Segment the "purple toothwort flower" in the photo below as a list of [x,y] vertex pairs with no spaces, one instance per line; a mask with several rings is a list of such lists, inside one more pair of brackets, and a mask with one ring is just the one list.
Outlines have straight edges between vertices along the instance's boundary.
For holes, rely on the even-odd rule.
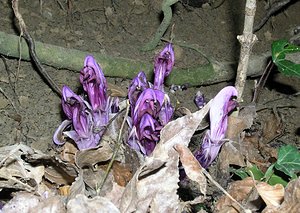
[[228,114],[237,106],[237,102],[233,98],[237,96],[237,91],[235,87],[231,86],[227,86],[220,91],[215,97],[212,102],[209,114],[210,118],[210,129],[206,132],[202,142],[201,148],[195,152],[195,156],[201,164],[203,168],[207,168],[213,161],[217,156],[222,145],[224,144],[225,140],[224,140],[227,129],[228,121]]
[[173,114],[174,110],[170,102],[168,95],[164,93],[163,86],[164,78],[170,74],[174,64],[174,52],[171,44],[167,44],[161,53],[155,58],[154,73],[155,74],[154,81],[154,85],[148,83],[144,72],[140,72],[132,81],[128,90],[128,96],[131,107],[131,115],[128,121],[130,130],[128,142],[129,146],[145,155],[150,155],[159,141],[160,130],[169,122]]
[[80,76],[80,82],[82,83],[84,90],[87,94],[89,100],[84,100],[82,96],[75,94],[68,86],[64,86],[62,90],[62,107],[64,112],[67,117],[67,120],[63,121],[56,131],[53,138],[54,143],[58,145],[63,145],[65,142],[65,137],[72,139],[80,150],[85,149],[93,148],[98,145],[103,134],[106,126],[109,121],[109,114],[118,112],[118,100],[114,98],[108,97],[106,92],[107,88],[106,80],[100,67],[92,56],[87,56],[84,63],[84,67],[81,71]]
[[167,77],[171,72],[173,68],[174,64],[174,51],[172,45],[173,44],[168,43],[165,47],[155,59],[154,72],[155,76],[154,79],[154,83],[153,88],[156,89],[164,91],[163,90],[163,84],[165,77]]
[[194,97],[194,102],[199,109],[203,108],[206,103],[204,96],[199,90],[196,94],[195,99]]
[[84,62],[84,68],[81,70],[80,75],[80,81],[83,86],[84,90],[88,95],[89,101],[93,110],[96,111],[96,110],[100,110],[104,111],[106,107],[107,101],[107,96],[106,92],[107,88],[107,83],[101,68],[100,67],[92,56],[87,56]]

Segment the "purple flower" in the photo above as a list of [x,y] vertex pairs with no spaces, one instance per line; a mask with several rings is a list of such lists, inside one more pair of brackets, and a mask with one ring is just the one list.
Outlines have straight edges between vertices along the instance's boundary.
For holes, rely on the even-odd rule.
[[84,62],[84,68],[81,70],[80,75],[80,81],[83,86],[85,92],[87,92],[89,101],[91,105],[91,106],[94,111],[99,110],[105,111],[106,106],[107,102],[107,96],[106,92],[107,88],[107,83],[103,73],[100,67],[92,56],[87,56]]
[[195,99],[194,97],[194,101],[196,105],[199,109],[204,108],[202,107],[206,104],[204,96],[199,90],[196,94]]
[[128,144],[131,148],[141,152],[143,155],[150,155],[159,141],[160,130],[169,122],[173,114],[174,110],[170,102],[169,96],[163,92],[163,82],[165,77],[170,74],[171,71],[174,64],[174,53],[171,44],[168,44],[160,54],[156,57],[154,70],[155,74],[154,86],[147,82],[144,72],[140,72],[133,80],[130,85],[128,91],[128,96],[131,107],[131,116],[128,120],[129,126],[131,130],[129,134]]
[[202,142],[201,148],[195,152],[195,156],[201,164],[203,168],[207,168],[213,161],[217,156],[222,145],[223,145],[228,123],[228,114],[237,106],[237,102],[232,98],[237,96],[237,90],[232,86],[227,86],[220,91],[215,97],[212,102],[211,106],[212,106],[209,113],[210,117],[210,129],[206,132]]
[[172,70],[172,69],[174,65],[174,52],[171,44],[170,43],[165,46],[165,47],[155,59],[154,69],[154,73],[155,75],[153,88],[155,89],[162,90],[163,92],[163,88],[164,78],[168,76]]
[[65,114],[68,118],[68,119],[72,119],[73,117],[73,112],[75,108],[84,108],[84,102],[83,98],[77,95],[67,86],[63,86],[62,91],[62,107]]
[[143,91],[148,88],[149,88],[149,85],[147,81],[145,73],[142,71],[140,72],[139,72],[137,76],[133,79],[129,87],[128,91],[128,95],[129,101],[132,107],[136,102],[138,98],[142,91]]
[[82,97],[74,93],[68,86],[64,86],[62,90],[62,108],[68,119],[62,122],[56,131],[53,138],[54,143],[58,145],[63,145],[65,142],[65,137],[72,139],[80,150],[85,149],[93,148],[98,145],[103,134],[106,126],[109,121],[109,116],[111,113],[115,113],[119,110],[118,105],[118,99],[109,97],[106,95],[107,85],[106,80],[101,69],[92,56],[87,56],[84,63],[84,67],[81,71],[80,76],[80,81],[88,97],[88,101],[83,99]]

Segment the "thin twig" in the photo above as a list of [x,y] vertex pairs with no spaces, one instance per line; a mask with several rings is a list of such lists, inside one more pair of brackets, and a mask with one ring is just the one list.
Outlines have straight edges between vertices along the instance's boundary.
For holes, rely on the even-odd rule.
[[216,186],[227,196],[240,207],[243,211],[247,213],[252,211],[249,211],[251,210],[246,209],[235,199],[217,182],[213,179],[209,173],[203,168],[202,167],[202,171],[209,180]]
[[13,107],[16,113],[19,114],[18,110],[14,103],[4,91],[0,86],[0,93],[2,93],[8,100]]
[[241,48],[239,62],[237,70],[237,73],[235,86],[238,92],[238,96],[237,99],[240,103],[241,102],[246,80],[250,54],[251,54],[251,51],[254,44],[257,40],[257,38],[255,34],[253,34],[253,26],[256,9],[256,0],[248,0],[246,1],[245,12],[245,19],[244,24],[243,35],[241,35],[237,36],[237,38],[241,44]]
[[122,143],[121,142],[122,133],[126,122],[128,113],[129,113],[130,105],[128,100],[127,99],[127,103],[125,115],[122,123],[120,129],[118,136],[118,138],[115,146],[114,151],[108,166],[106,170],[105,175],[98,190],[97,191],[98,196],[100,192],[103,187],[108,176],[112,167],[117,154]]
[[289,3],[290,3],[291,0],[281,0],[277,2],[272,5],[271,6],[267,11],[266,15],[262,18],[260,22],[253,28],[253,32],[255,32],[261,29],[265,24],[271,16],[281,9]]
[[271,72],[274,65],[274,63],[270,60],[263,73],[260,79],[259,80],[259,81],[255,87],[254,93],[252,101],[253,103],[257,103],[259,96],[259,95],[267,80]]
[[35,46],[34,41],[27,30],[27,28],[22,16],[19,12],[18,5],[18,0],[12,0],[12,7],[15,15],[19,23],[21,34],[26,41],[27,42],[30,54],[31,57],[37,67],[37,69],[39,73],[46,81],[49,85],[51,89],[61,97],[62,95],[60,88],[57,85],[49,75],[45,69],[44,69],[37,56],[35,50]]

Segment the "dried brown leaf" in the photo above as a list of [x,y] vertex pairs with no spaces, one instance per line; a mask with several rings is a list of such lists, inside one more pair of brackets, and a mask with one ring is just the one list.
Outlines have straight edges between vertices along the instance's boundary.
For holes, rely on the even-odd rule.
[[113,151],[109,144],[110,143],[104,142],[97,147],[92,149],[82,150],[77,152],[75,157],[76,165],[80,168],[86,167],[93,168],[95,164],[102,162],[106,162],[106,161],[110,160],[113,154]]
[[277,184],[273,186],[270,185],[265,182],[261,182],[256,185],[256,188],[259,194],[262,198],[268,207],[279,207],[283,200],[284,194],[284,189],[283,185],[279,184]]
[[75,213],[82,212],[83,208],[85,212],[102,213],[118,213],[120,212],[117,208],[111,201],[106,198],[98,196],[95,197],[90,199],[85,196],[86,195],[79,194],[74,198],[70,200],[67,204],[67,213]]
[[204,196],[206,195],[206,191],[207,183],[206,178],[203,173],[202,170],[203,169],[197,160],[191,152],[187,147],[180,144],[176,144],[175,147],[176,150],[179,154],[180,160],[185,171],[185,172],[190,179],[197,182],[199,186],[199,188],[201,192]]
[[300,197],[300,177],[298,177],[298,178],[289,182],[285,189],[284,200],[280,207],[276,213],[286,212],[293,213],[299,212],[300,206],[300,201],[299,203]]
[[72,143],[68,142],[66,142],[62,148],[62,150],[60,154],[60,157],[63,161],[68,162],[72,164],[76,163],[75,162],[75,155],[78,150],[76,146]]
[[45,175],[44,175],[46,179],[50,181],[52,183],[54,183],[58,185],[70,185],[75,179],[75,177],[70,175],[66,173],[62,167],[54,166],[47,166],[49,167],[45,168]]
[[24,213],[33,213],[31,212],[40,213],[49,212],[62,213],[66,212],[66,210],[64,206],[63,199],[59,196],[45,198],[35,195],[31,193],[21,192],[19,192],[3,207],[2,212],[9,213],[21,212]]
[[[249,204],[250,202],[252,206],[246,206],[246,208],[251,209],[258,209],[260,208],[254,205],[256,205],[255,203],[257,199],[257,196],[255,196],[250,200],[249,196],[252,191],[254,187],[255,181],[250,177],[249,177],[242,180],[233,182],[229,187],[228,189],[228,193],[237,201],[241,203],[245,203],[247,200]],[[240,209],[235,202],[232,201],[228,196],[224,195],[217,201],[215,208],[215,212],[223,212],[224,208],[226,208],[228,212],[235,212],[235,211]],[[260,205],[260,203],[256,204]]]
[[75,180],[72,184],[70,188],[70,192],[68,198],[68,200],[70,200],[74,198],[78,195],[86,193],[85,192],[85,184],[83,178],[83,172],[81,171],[79,171],[78,175],[75,179]]
[[114,162],[113,167],[113,174],[115,182],[121,186],[126,186],[127,184],[131,179],[133,175],[130,169],[127,165],[120,164],[119,162]]
[[17,145],[1,147],[0,150],[0,189],[7,188],[12,188],[21,190],[25,190],[30,192],[36,190],[41,182],[44,174],[44,166],[40,165],[34,166],[25,161],[21,156],[34,153],[40,153],[40,151],[35,150],[25,145],[21,144],[15,144]]

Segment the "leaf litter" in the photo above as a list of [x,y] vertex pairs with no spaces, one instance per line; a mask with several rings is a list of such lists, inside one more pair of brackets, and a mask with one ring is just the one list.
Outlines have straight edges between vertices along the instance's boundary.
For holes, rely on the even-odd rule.
[[[104,136],[99,146],[95,148],[79,151],[70,143],[66,143],[58,156],[46,154],[22,144],[0,148],[1,176],[1,190],[14,189],[13,199],[8,200],[1,212],[31,212],[34,208],[35,212],[77,212],[83,208],[90,211],[97,212],[181,212],[189,206],[205,202],[207,195],[208,182],[204,170],[188,148],[190,140],[209,110],[211,102],[195,113],[190,113],[169,123],[162,129],[160,142],[155,148],[152,155],[143,159],[134,153],[131,157],[139,162],[137,168],[133,169],[134,164],[128,165],[128,154],[129,150],[122,146],[112,168],[112,172],[108,175],[104,186],[100,190],[99,185],[105,176],[105,172],[112,155],[117,136],[112,134],[123,118],[124,114],[117,119],[113,125],[113,130],[107,130],[108,134]],[[285,188],[280,184],[273,186],[261,181],[249,177],[242,180],[233,182],[227,190],[231,197],[225,195],[219,199],[215,206],[214,212],[227,212],[258,211],[265,203],[266,207],[263,212],[281,212],[289,209],[289,212],[295,212],[299,205],[295,197],[299,197],[299,178],[292,181]],[[217,161],[220,170],[228,172],[230,166],[234,165],[244,167],[250,162],[256,164],[261,161],[270,166],[267,161],[257,155],[258,137],[249,136],[245,135],[244,130],[250,128],[253,122],[251,117],[239,117],[239,122],[229,120],[229,126],[234,125],[241,128],[235,128],[236,132],[230,134],[239,136],[243,143],[237,143],[231,140],[224,145]],[[283,168],[287,175],[292,176],[298,171],[298,159],[299,152],[293,148],[289,149],[285,148],[279,151],[278,156],[279,160],[274,167]],[[188,201],[182,201],[178,195],[179,171],[183,167],[189,179],[195,182],[201,195]],[[213,181],[210,176],[209,181]]]

